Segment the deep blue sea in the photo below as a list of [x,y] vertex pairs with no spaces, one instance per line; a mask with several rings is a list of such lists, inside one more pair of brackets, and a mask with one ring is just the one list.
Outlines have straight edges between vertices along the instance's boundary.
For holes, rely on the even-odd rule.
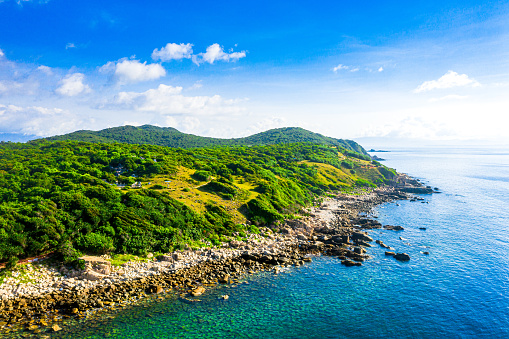
[[[406,229],[400,232],[380,230],[371,232],[372,237],[412,256],[410,262],[402,263],[384,255],[384,250],[376,245],[367,250],[373,258],[360,267],[345,268],[336,258],[320,257],[302,267],[290,269],[281,274],[259,273],[248,278],[247,283],[230,288],[222,287],[209,291],[198,303],[186,304],[171,296],[163,301],[155,301],[126,309],[111,317],[72,325],[74,338],[337,338],[509,338],[509,150],[461,149],[427,149],[398,150],[376,154],[386,159],[386,165],[421,179],[434,187],[439,187],[443,193],[423,196],[428,203],[401,201],[379,206],[374,212],[382,223],[402,226]],[[222,293],[231,296],[227,301],[217,300]]]

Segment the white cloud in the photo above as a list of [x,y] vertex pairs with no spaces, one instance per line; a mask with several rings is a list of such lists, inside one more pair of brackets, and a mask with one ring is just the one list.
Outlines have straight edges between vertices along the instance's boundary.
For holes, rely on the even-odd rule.
[[4,57],[5,55],[2,49],[0,49],[0,58]]
[[184,59],[182,58],[191,59],[193,51],[192,47],[193,45],[189,43],[187,44],[182,43],[180,44],[173,43],[169,43],[165,46],[160,49],[154,49],[152,53],[152,59],[158,61],[156,60],[161,60],[162,62],[166,61]]
[[22,89],[23,85],[23,84],[18,82],[12,81],[0,81],[0,94],[11,93],[15,93]]
[[347,70],[351,72],[355,72],[359,71],[359,69],[358,67],[354,67],[341,64],[338,64],[337,66],[332,69],[334,73],[338,73],[336,72],[343,70]]
[[337,64],[339,65],[333,68],[333,72],[337,73],[336,72],[338,71],[343,70],[348,70],[349,68],[349,67],[342,64]]
[[218,95],[210,96],[186,96],[182,95],[182,87],[175,87],[161,84],[155,89],[150,89],[144,92],[119,92],[113,104],[125,109],[130,109],[143,112],[153,112],[165,115],[172,114],[204,115],[223,114],[236,114],[245,110],[237,105],[240,100],[227,100]]
[[188,90],[193,90],[198,89],[203,87],[202,81],[200,80],[198,81],[196,81],[193,85],[188,88]]
[[47,66],[43,65],[42,65],[37,68],[37,70],[38,70],[48,75],[52,75],[53,73],[51,68]]
[[378,72],[382,72],[384,69],[385,68],[381,67],[378,69]]
[[231,51],[231,49],[229,53],[224,52],[223,47],[216,43],[211,45],[207,48],[205,53],[200,53],[192,57],[194,63],[198,64],[202,63],[207,62],[211,64],[218,60],[228,62],[232,61],[234,62],[242,58],[246,57],[246,51],[236,52]]
[[131,60],[124,58],[116,62],[109,62],[100,68],[100,71],[107,73],[113,73],[114,78],[121,83],[132,83],[153,80],[160,78],[166,75],[165,69],[159,64],[147,64],[146,62],[142,63],[137,60]]
[[76,48],[76,45],[73,43],[67,43],[65,49],[68,50],[66,49]]
[[481,85],[475,80],[470,78],[465,74],[459,74],[451,70],[448,71],[448,72],[437,80],[427,81],[423,83],[419,86],[412,92],[419,93],[436,89],[444,89],[456,87],[468,86],[477,87]]
[[75,96],[82,93],[87,93],[91,91],[90,87],[83,83],[84,78],[84,74],[80,73],[74,73],[68,75],[59,82],[60,86],[56,90],[57,93],[64,96]]
[[19,133],[27,135],[34,135],[42,137],[71,132],[81,127],[83,122],[78,120],[77,118],[68,112],[58,108],[48,108],[35,106],[27,107],[23,107],[12,105],[4,105],[0,104],[0,132],[13,133]]
[[[45,4],[49,2],[51,0],[15,0],[16,3],[21,6],[23,5],[23,3],[31,2],[39,4]],[[0,3],[2,2],[4,1],[0,1]]]
[[198,118],[191,116],[186,116],[180,124],[182,127],[184,132],[185,131],[188,133],[197,129],[201,124],[200,120]]

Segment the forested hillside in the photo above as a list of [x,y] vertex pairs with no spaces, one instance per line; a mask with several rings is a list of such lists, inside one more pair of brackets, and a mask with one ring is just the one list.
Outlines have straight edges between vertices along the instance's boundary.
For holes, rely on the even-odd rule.
[[379,185],[392,179],[396,172],[378,163],[361,159],[362,155],[336,147],[306,143],[243,147],[225,147],[186,149],[147,145],[78,142],[74,141],[40,141],[36,143],[0,143],[0,262],[14,262],[19,258],[55,251],[70,261],[80,253],[129,253],[166,252],[186,245],[197,246],[215,244],[233,237],[244,237],[247,232],[257,232],[257,225],[272,223],[291,217],[318,195],[350,187]]
[[328,137],[300,128],[292,128],[294,127],[274,129],[243,138],[224,139],[204,137],[183,133],[171,127],[160,127],[148,125],[144,125],[139,127],[131,126],[124,126],[106,129],[98,131],[88,131],[84,130],[58,136],[51,137],[46,139],[51,141],[62,140],[69,140],[108,143],[116,142],[134,144],[148,144],[172,147],[190,148],[231,145],[265,145],[287,143],[309,142],[317,144],[342,147],[350,151],[354,151],[364,155],[368,155],[366,151],[358,144],[352,140],[336,139]]

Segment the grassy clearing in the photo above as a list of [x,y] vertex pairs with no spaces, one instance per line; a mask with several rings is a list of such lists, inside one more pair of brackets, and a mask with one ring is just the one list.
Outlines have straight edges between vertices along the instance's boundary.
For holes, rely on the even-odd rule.
[[242,205],[246,202],[257,197],[260,194],[254,190],[258,187],[252,183],[243,181],[241,177],[234,176],[234,185],[246,192],[246,194],[235,200],[226,200],[216,194],[202,189],[209,181],[196,181],[192,176],[195,172],[195,170],[180,166],[177,173],[173,177],[165,176],[157,176],[148,180],[142,180],[142,189],[157,189],[158,191],[166,193],[173,198],[185,204],[194,210],[201,213],[205,212],[205,204],[210,203],[217,204],[224,207],[233,217],[236,223],[245,223],[247,219],[239,210]]
[[125,263],[128,262],[147,262],[151,260],[149,259],[129,254],[114,254],[109,260],[113,266],[120,266]]

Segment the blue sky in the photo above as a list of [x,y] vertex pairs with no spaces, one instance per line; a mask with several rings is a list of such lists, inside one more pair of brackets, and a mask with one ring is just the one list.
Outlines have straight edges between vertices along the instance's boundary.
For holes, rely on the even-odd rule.
[[509,6],[508,1],[257,1],[256,5],[240,1],[147,1],[124,1],[2,0],[0,7],[0,134],[48,136],[83,129],[99,129],[127,124],[150,124],[175,127],[185,132],[218,137],[238,137],[275,127],[299,126],[330,136],[348,138],[376,137],[433,140],[506,140],[509,105]]

